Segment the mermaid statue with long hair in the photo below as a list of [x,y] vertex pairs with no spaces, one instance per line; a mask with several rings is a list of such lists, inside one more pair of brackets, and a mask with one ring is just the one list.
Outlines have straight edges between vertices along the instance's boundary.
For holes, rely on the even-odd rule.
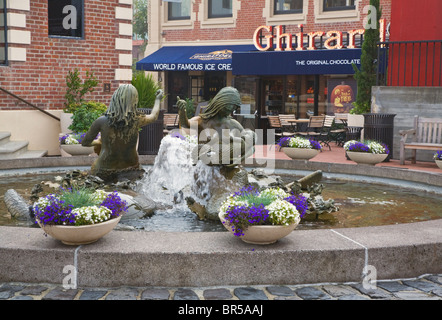
[[209,165],[218,165],[228,167],[233,167],[239,164],[254,153],[254,146],[256,139],[256,135],[252,130],[246,129],[236,120],[232,118],[232,114],[241,104],[240,96],[238,90],[232,87],[225,87],[219,91],[215,97],[210,102],[205,110],[198,116],[188,119],[186,112],[186,102],[178,97],[177,105],[179,114],[179,121],[180,129],[185,130],[191,135],[197,135],[198,139],[198,146],[194,160],[200,160]]
[[[139,163],[139,159],[136,146],[140,128],[157,120],[160,109],[160,102],[163,96],[163,90],[157,90],[155,103],[150,115],[142,115],[137,111],[138,99],[138,93],[136,88],[132,85],[128,84],[123,84],[114,93],[112,97],[108,108],[104,115],[95,120],[88,131],[82,143],[83,146],[93,146],[98,157],[91,167],[91,174],[99,177],[106,181],[117,181],[123,178],[137,178],[143,171]],[[96,138],[100,134],[100,138]]]

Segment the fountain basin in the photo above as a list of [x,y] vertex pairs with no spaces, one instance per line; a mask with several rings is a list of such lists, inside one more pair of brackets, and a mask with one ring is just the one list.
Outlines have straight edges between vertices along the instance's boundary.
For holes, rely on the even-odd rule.
[[[372,227],[314,230],[296,230],[273,245],[263,247],[244,243],[227,232],[135,232],[113,231],[95,243],[85,246],[71,247],[49,238],[44,238],[42,229],[17,227],[0,227],[0,281],[7,282],[11,281],[36,283],[41,282],[62,284],[66,275],[62,269],[67,265],[77,266],[77,285],[86,287],[127,285],[134,286],[205,286],[261,284],[303,284],[307,283],[361,281],[364,266],[373,265],[376,269],[378,279],[408,278],[428,273],[442,273],[442,218],[431,221]],[[357,166],[353,165],[312,162],[296,164],[292,161],[276,160],[276,167],[285,170],[311,171],[322,170],[325,177],[336,174],[353,176],[358,179],[388,178],[404,185],[418,185],[430,192],[438,192],[442,186],[441,174],[437,174],[392,168],[372,167],[364,168],[364,175],[360,175]],[[20,161],[21,168],[45,167],[43,159],[38,162]],[[145,166],[154,162],[144,161]],[[67,165],[62,161],[58,166]]]

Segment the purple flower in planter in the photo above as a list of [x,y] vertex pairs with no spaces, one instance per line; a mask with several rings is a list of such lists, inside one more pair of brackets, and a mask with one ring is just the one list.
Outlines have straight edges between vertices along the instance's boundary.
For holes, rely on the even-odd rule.
[[284,199],[295,206],[299,213],[301,218],[305,215],[307,210],[308,210],[308,201],[306,197],[301,194],[292,194],[292,195]]
[[309,140],[310,143],[312,147],[312,149],[321,150],[322,148],[319,142],[315,140]]
[[115,192],[109,194],[105,200],[101,203],[101,206],[105,207],[111,210],[112,211],[111,218],[113,218],[117,217],[123,213],[123,212],[127,212],[128,208],[127,206],[127,202],[121,199],[116,191],[113,191]]
[[234,206],[230,207],[226,212],[225,218],[227,223],[232,226],[232,230],[235,236],[240,236],[244,235],[243,231],[249,226],[254,225],[261,225],[265,223],[269,216],[269,211],[262,205],[249,207],[247,206]]
[[356,142],[354,143],[349,145],[348,147],[348,151],[355,152],[366,152],[366,153],[370,152],[370,148],[365,144],[360,142]]

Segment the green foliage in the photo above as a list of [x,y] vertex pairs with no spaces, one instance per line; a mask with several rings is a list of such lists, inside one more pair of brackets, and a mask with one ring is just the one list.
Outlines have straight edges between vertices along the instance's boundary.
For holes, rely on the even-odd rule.
[[84,102],[76,108],[76,109],[73,113],[72,119],[72,123],[69,127],[70,130],[77,133],[84,132],[88,131],[93,122],[104,113],[107,109],[106,105],[102,103],[93,101]]
[[[354,64],[353,66],[355,73],[355,78],[357,81],[358,90],[356,100],[354,103],[354,107],[350,112],[354,114],[361,114],[370,112],[371,108],[371,100],[372,88],[376,83],[376,69],[377,65],[375,61],[377,58],[377,44],[379,40],[379,19],[381,18],[382,12],[380,8],[380,0],[370,0],[370,4],[376,8],[377,15],[376,16],[376,28],[369,28],[365,30],[364,41],[362,46],[361,65],[361,69],[358,69]],[[370,19],[367,22],[369,26],[371,23]]]
[[92,72],[86,71],[86,78],[83,82],[80,77],[79,71],[77,68],[73,71],[69,71],[66,77],[66,81],[67,89],[65,96],[66,102],[63,110],[67,113],[73,113],[84,101],[84,96],[88,93],[93,92],[95,88],[98,84],[98,81]]
[[186,112],[187,116],[189,119],[192,118],[195,114],[195,109],[194,100],[192,99],[187,98],[185,99],[186,103]]
[[145,72],[138,72],[133,75],[132,84],[138,91],[138,108],[152,108],[154,105],[157,91],[161,88],[160,84],[154,80],[152,75],[150,74],[145,75]]
[[99,205],[99,201],[97,199],[94,194],[95,190],[90,189],[82,187],[73,189],[63,190],[59,198],[66,203],[71,205],[75,208],[79,208],[87,206]]
[[147,0],[135,0],[133,4],[133,32],[135,36],[140,39],[147,40],[148,25],[147,18]]

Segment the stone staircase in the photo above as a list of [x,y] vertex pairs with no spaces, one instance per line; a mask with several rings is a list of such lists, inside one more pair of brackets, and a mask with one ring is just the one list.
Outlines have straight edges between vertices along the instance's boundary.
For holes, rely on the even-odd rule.
[[45,156],[47,154],[47,150],[42,151],[38,150],[28,150],[28,146],[29,142],[27,141],[10,141],[10,136],[11,136],[10,132],[0,132],[0,160],[9,159],[20,159],[37,158]]

